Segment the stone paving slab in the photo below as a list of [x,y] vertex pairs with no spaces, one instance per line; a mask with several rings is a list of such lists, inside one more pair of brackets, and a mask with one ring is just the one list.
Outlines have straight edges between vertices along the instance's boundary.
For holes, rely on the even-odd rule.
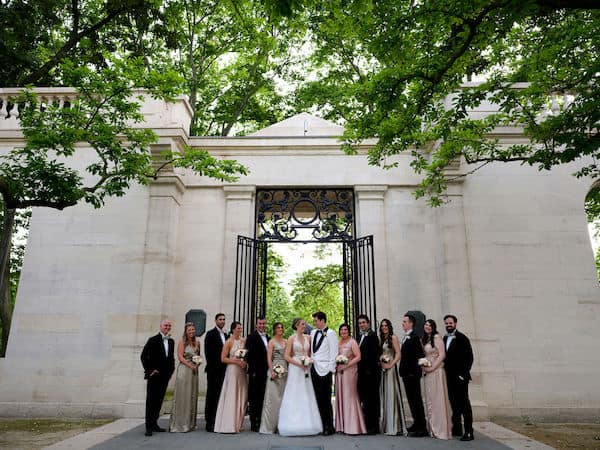
[[496,440],[513,449],[520,450],[552,450],[554,448],[506,428],[491,422],[480,422],[474,424],[475,430],[485,434],[489,437]]
[[[151,437],[144,437],[144,425],[142,419],[122,419],[58,443],[46,448],[53,450],[84,449],[92,448],[97,450],[136,449],[153,450],[202,448],[218,450],[285,450],[348,450],[352,449],[361,450],[390,449],[423,450],[427,449],[494,450],[516,449],[521,450],[545,450],[550,448],[490,422],[480,422],[476,424],[475,440],[470,442],[462,442],[458,440],[446,441],[428,438],[411,438],[400,436],[350,436],[338,434],[332,436],[292,437],[284,437],[277,435],[264,435],[247,431],[236,434],[226,434],[208,433],[201,429],[188,433],[156,433]],[[168,419],[165,415],[160,421],[160,426],[168,427]],[[198,425],[203,426],[203,420],[199,419]],[[245,427],[249,429],[248,420]]]

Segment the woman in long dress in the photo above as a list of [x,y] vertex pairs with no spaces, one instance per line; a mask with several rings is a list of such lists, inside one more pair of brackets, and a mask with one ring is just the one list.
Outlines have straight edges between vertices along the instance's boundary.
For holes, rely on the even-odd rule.
[[[263,434],[272,434],[276,431],[279,416],[279,412],[287,377],[287,363],[285,359],[285,355],[286,341],[283,337],[284,327],[280,321],[273,324],[273,337],[270,339],[267,350],[267,358],[269,369],[269,375],[266,388],[259,432]],[[285,372],[278,373],[275,369],[276,368]]]
[[241,431],[246,409],[248,394],[248,388],[246,370],[245,351],[245,339],[241,337],[242,329],[242,324],[234,321],[231,325],[231,335],[224,345],[221,355],[221,361],[227,365],[225,376],[219,400],[215,421],[214,431],[218,433],[237,433]]
[[446,378],[444,370],[445,349],[442,337],[437,331],[436,322],[430,319],[425,322],[424,327],[425,332],[422,341],[426,358],[429,364],[423,365],[424,379],[424,393],[426,410],[429,432],[431,436],[440,439],[451,439],[451,423],[449,411],[449,403]]
[[305,366],[300,362],[304,358],[310,358],[311,354],[310,337],[303,334],[306,323],[303,319],[295,318],[292,327],[296,332],[288,339],[285,352],[285,359],[288,363],[288,376],[281,404],[278,422],[278,429],[280,434],[286,436],[293,436],[314,435],[322,432],[323,428],[310,375],[310,365]]
[[338,331],[340,338],[338,350],[338,354],[348,358],[347,364],[338,364],[336,368],[336,379],[335,383],[336,401],[336,431],[351,435],[366,434],[366,428],[357,389],[358,372],[357,365],[361,358],[361,354],[357,341],[350,336],[350,330],[348,324],[342,324]]
[[400,359],[400,346],[398,338],[394,335],[392,323],[387,319],[382,319],[379,330],[380,334],[381,358],[382,377],[380,387],[380,403],[381,407],[380,418],[380,424],[381,432],[387,435],[400,435],[406,433],[406,428],[400,384],[397,369],[397,364]]
[[185,324],[182,340],[178,342],[177,353],[179,364],[177,368],[173,401],[172,412],[169,427],[169,432],[188,432],[196,429],[197,406],[198,392],[198,367],[199,363],[194,362],[194,357],[199,358],[200,352],[200,342],[195,338],[196,329],[193,323],[189,322]]

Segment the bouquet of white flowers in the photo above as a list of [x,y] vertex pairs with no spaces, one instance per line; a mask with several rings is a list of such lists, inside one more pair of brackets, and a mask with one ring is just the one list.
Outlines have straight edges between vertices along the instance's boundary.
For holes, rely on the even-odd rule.
[[194,355],[193,357],[192,355],[192,362],[197,365],[199,365],[203,363],[203,361],[202,357],[198,355]]
[[245,349],[239,349],[234,353],[234,357],[241,360],[245,360],[246,356],[248,351]]
[[[380,358],[380,362],[387,364],[389,364],[392,360],[392,358],[388,355],[382,355]],[[383,369],[383,372],[386,372],[387,370],[388,369]]]
[[428,359],[424,358],[420,358],[418,361],[418,365],[420,366],[427,367],[431,367],[431,363]]
[[336,365],[343,365],[348,364],[349,360],[347,357],[341,354],[338,354],[335,359]]
[[[310,357],[304,355],[299,357],[299,361],[303,367],[310,367],[313,361]],[[309,376],[308,372],[306,372],[305,375],[306,378],[310,377]]]
[[[276,378],[280,379],[284,377],[286,373],[287,372],[285,367],[284,366],[280,364],[277,364],[273,366],[273,374],[274,372]],[[273,377],[272,380],[273,381],[274,381]]]

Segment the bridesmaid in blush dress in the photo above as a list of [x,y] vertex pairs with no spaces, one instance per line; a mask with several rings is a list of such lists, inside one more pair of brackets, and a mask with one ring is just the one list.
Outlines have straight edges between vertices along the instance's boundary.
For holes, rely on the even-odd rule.
[[446,440],[451,439],[451,423],[449,411],[449,400],[447,390],[447,385],[443,362],[445,358],[445,350],[443,340],[437,330],[436,322],[430,319],[424,323],[424,334],[422,342],[424,347],[425,357],[431,366],[423,365],[424,379],[424,393],[427,419],[430,435],[433,437]]
[[361,358],[360,350],[357,341],[350,336],[350,330],[348,324],[341,324],[338,331],[340,337],[339,346],[339,355],[345,356],[349,361],[345,364],[337,364],[336,371],[335,389],[336,395],[336,431],[351,435],[366,434],[366,428],[363,416],[357,389],[357,382],[358,376],[357,365]]
[[279,415],[280,406],[284,390],[287,377],[287,372],[279,377],[274,371],[274,367],[279,365],[287,371],[288,364],[285,359],[285,355],[286,341],[283,337],[284,327],[281,322],[275,322],[273,326],[273,336],[269,342],[267,352],[269,371],[269,375],[264,398],[263,407],[259,432],[263,434],[272,434],[276,431]]
[[248,394],[248,390],[246,370],[246,362],[244,358],[241,358],[235,355],[240,350],[245,351],[245,339],[241,337],[242,329],[242,324],[234,321],[231,325],[231,336],[225,343],[221,355],[221,361],[227,365],[225,376],[218,404],[214,428],[214,432],[221,433],[237,433],[241,431],[246,409]]

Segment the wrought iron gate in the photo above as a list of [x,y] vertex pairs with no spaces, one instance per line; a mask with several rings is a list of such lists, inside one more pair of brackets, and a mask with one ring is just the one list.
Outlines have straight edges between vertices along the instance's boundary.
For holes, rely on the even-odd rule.
[[358,326],[356,318],[359,314],[365,314],[370,318],[373,329],[377,329],[375,278],[373,244],[373,235],[343,242],[344,305],[344,318],[354,332],[354,336],[358,336]]
[[255,239],[238,235],[234,308],[234,319],[242,322],[246,335],[251,331],[257,318],[266,314],[267,251],[269,242],[301,242],[342,243],[344,293],[344,319],[354,331],[358,332],[356,318],[358,314],[367,314],[375,328],[377,323],[375,293],[375,279],[373,245],[373,235],[354,239],[354,191],[350,188],[277,188],[257,190]]
[[236,269],[236,276],[234,300],[234,320],[240,321],[243,325],[246,337],[252,331],[257,317],[264,316],[266,312],[266,292],[267,258],[268,243],[263,241],[238,235],[237,246]]

